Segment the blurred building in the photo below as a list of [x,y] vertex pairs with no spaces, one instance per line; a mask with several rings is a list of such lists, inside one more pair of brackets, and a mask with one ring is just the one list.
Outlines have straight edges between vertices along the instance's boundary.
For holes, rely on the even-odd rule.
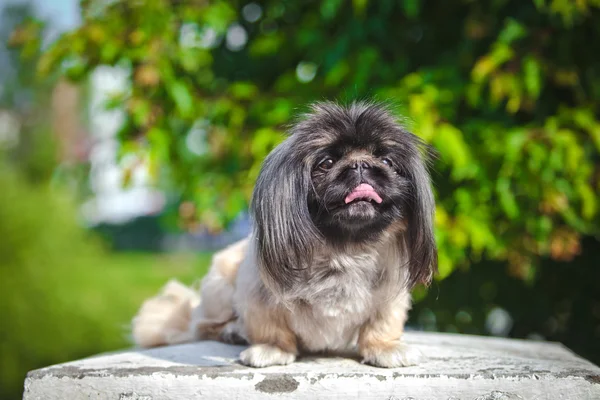
[[[156,215],[162,211],[166,202],[164,194],[151,188],[148,172],[145,164],[138,159],[129,159],[117,160],[118,144],[116,135],[124,120],[124,111],[117,109],[107,110],[105,105],[112,95],[128,90],[129,71],[117,67],[103,66],[92,73],[90,97],[88,105],[90,135],[93,142],[89,156],[91,168],[90,175],[90,184],[95,197],[83,205],[84,216],[93,225],[104,223],[121,224],[141,216]],[[125,173],[129,175],[127,187],[123,186]]]

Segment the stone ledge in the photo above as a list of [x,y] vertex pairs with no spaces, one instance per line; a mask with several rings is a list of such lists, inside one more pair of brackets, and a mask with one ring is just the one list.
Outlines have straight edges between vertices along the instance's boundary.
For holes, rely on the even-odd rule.
[[92,399],[138,400],[179,399],[241,399],[248,400],[266,398],[289,399],[317,399],[321,398],[397,400],[404,399],[466,399],[470,400],[531,399],[600,399],[600,368],[574,354],[562,345],[554,343],[449,334],[411,332],[406,334],[406,341],[420,349],[426,358],[420,365],[406,368],[384,369],[364,365],[354,359],[335,357],[328,358],[306,357],[291,365],[258,369],[248,368],[237,363],[237,357],[243,347],[211,342],[204,342],[144,350],[136,349],[102,355],[36,370],[29,373],[25,383],[24,400],[67,400]]

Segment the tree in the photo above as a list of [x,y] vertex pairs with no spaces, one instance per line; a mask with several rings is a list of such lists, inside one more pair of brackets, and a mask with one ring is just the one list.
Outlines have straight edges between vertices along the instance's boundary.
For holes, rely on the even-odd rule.
[[286,123],[308,102],[319,99],[376,98],[395,102],[410,127],[440,153],[433,175],[438,205],[436,221],[441,277],[480,258],[508,261],[510,274],[525,280],[534,279],[538,257],[548,255],[557,260],[571,260],[580,250],[581,235],[597,234],[598,221],[600,126],[598,119],[600,92],[600,8],[599,0],[469,1],[378,0],[264,1],[245,4],[237,1],[199,0],[90,1],[82,1],[83,25],[59,39],[46,53],[38,66],[42,75],[57,71],[73,80],[83,80],[100,64],[118,65],[130,72],[130,86],[114,96],[108,107],[122,107],[128,116],[119,134],[122,154],[132,155],[147,163],[157,184],[173,189],[196,205],[196,218],[207,226],[220,230],[246,207],[262,159],[283,137]]

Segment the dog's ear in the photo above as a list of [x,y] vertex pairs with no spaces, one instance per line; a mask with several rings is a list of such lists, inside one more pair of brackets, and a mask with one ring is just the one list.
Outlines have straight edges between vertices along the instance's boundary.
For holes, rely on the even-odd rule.
[[405,244],[409,254],[409,263],[408,268],[409,272],[408,285],[412,287],[419,283],[429,284],[437,270],[437,248],[434,233],[434,223],[435,203],[429,175],[427,168],[427,161],[433,152],[414,135],[408,134],[414,145],[407,155],[405,175],[410,182],[410,191],[407,201],[407,228],[404,235]]
[[256,257],[260,271],[269,282],[276,285],[273,289],[283,292],[293,287],[304,270],[309,267],[315,244],[322,239],[310,216],[307,201],[311,182],[310,168],[303,163],[300,155],[292,150],[294,137],[290,137],[270,153],[265,160],[256,183],[251,204],[251,211],[254,221],[254,233],[257,249]]

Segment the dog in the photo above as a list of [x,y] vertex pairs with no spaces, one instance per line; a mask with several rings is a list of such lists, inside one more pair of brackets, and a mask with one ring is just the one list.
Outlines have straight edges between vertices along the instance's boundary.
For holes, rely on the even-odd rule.
[[230,343],[249,343],[249,347],[240,354],[241,363],[254,367],[290,364],[301,354],[356,351],[364,362],[379,367],[399,367],[417,364],[421,353],[403,343],[402,334],[411,304],[410,291],[418,283],[429,284],[437,269],[437,251],[433,227],[435,204],[427,166],[431,149],[405,128],[384,104],[357,101],[348,105],[323,102],[316,104],[290,128],[288,137],[266,157],[256,183],[250,207],[254,227],[249,237],[215,254],[209,272],[201,282],[200,294],[175,281],[169,282],[160,295],[145,302],[133,321],[133,339],[139,346],[147,347],[201,340],[217,340]]

